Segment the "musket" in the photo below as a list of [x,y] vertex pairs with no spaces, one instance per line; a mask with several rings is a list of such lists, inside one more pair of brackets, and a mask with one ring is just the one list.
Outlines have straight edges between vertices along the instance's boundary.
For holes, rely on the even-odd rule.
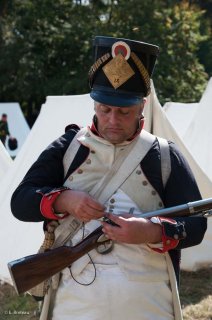
[[[104,236],[102,229],[102,225],[89,234],[89,235],[76,245],[71,247],[64,245],[44,252],[31,255],[9,262],[8,266],[14,286],[18,294],[20,294],[27,291],[51,277],[70,265],[88,252],[95,248],[106,245],[110,240]],[[149,218],[156,216],[171,217],[177,217],[188,216],[195,217],[199,216],[206,217],[212,216],[212,198],[209,198],[180,205],[149,212],[136,215],[136,217]]]

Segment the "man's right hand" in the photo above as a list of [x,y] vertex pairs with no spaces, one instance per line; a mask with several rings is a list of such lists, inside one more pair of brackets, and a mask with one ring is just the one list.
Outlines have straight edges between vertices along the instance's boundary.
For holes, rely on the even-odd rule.
[[89,222],[89,221],[94,219],[98,219],[104,216],[104,211],[105,207],[97,201],[95,200],[89,195],[86,192],[73,190],[66,190],[61,193],[57,198],[54,203],[53,207],[55,212],[66,213],[71,214],[83,222]]

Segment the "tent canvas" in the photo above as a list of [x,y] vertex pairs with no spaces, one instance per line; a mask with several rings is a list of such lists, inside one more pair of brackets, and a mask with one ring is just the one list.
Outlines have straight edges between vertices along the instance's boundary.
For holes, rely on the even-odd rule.
[[[152,132],[154,134],[175,142],[189,163],[194,174],[200,189],[203,198],[210,198],[212,189],[212,180],[208,176],[202,169],[197,161],[193,157],[191,150],[187,148],[183,141],[178,134],[167,117],[165,112],[161,106],[157,98],[155,91],[153,89],[153,92],[150,96],[149,107],[145,109],[145,115],[146,119],[145,128],[148,131]],[[197,270],[203,267],[208,266],[212,264],[212,252],[211,248],[212,240],[212,218],[208,218],[208,228],[206,232],[205,236],[201,244],[197,246],[192,247],[182,250],[181,268],[188,271]],[[201,150],[201,145],[199,145],[199,150]],[[211,135],[207,138],[210,139]]]
[[0,179],[1,181],[3,177],[6,172],[7,172],[11,165],[13,160],[11,158],[6,149],[1,141],[0,142]]
[[32,164],[43,150],[54,140],[65,132],[65,128],[68,124],[73,123],[83,126],[90,124],[94,113],[93,106],[93,101],[88,94],[83,95],[47,97],[46,103],[42,106],[41,111],[24,144],[14,161],[10,169],[3,178],[0,185],[0,195],[1,199],[0,203],[1,221],[0,244],[0,279],[5,281],[11,283],[11,280],[7,266],[9,261],[31,254],[36,253],[43,240],[42,223],[28,223],[19,221],[13,217],[10,208],[10,200],[13,192],[22,179],[24,175]]
[[181,138],[183,137],[194,116],[199,104],[200,103],[184,103],[172,102],[168,102],[164,104],[163,109],[166,113],[166,115],[169,120],[176,131]]
[[26,138],[29,133],[30,129],[28,125],[21,109],[19,103],[0,103],[0,118],[3,113],[7,114],[8,120],[8,125],[11,136],[16,138],[18,142],[18,148],[14,150],[10,150],[8,146],[8,136],[7,138],[5,146],[7,150],[11,157],[15,157],[17,155],[21,148]]
[[[183,137],[186,146],[191,152],[194,158],[205,173],[209,178],[212,182],[212,151],[211,147],[212,143],[212,128],[211,124],[212,114],[212,77],[208,83],[207,87],[199,103],[198,109],[196,111],[194,116]],[[211,191],[212,194],[212,188]]]
[[153,86],[152,92],[148,99],[148,106],[144,110],[144,115],[146,119],[145,124],[145,129],[150,132],[158,136],[175,142],[187,160],[194,174],[200,189],[203,198],[211,198],[212,182],[207,175],[202,169],[194,158],[192,154],[178,134],[167,117],[164,111],[159,102],[155,91]]
[[193,157],[201,168],[209,178],[212,182],[212,154],[211,150],[212,132],[211,122],[212,110],[211,106],[212,96],[212,77],[208,83],[206,88],[199,103],[183,103],[169,102],[164,105],[163,109],[166,113],[167,117],[183,141],[187,149],[189,150]]

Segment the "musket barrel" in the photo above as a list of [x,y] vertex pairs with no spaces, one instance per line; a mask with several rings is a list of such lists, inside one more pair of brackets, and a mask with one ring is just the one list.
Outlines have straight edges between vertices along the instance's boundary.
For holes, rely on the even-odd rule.
[[209,199],[197,200],[199,201],[190,202],[186,204],[179,205],[168,208],[164,208],[162,209],[149,212],[138,215],[138,217],[149,218],[153,217],[154,216],[166,216],[168,217],[193,216],[197,215],[199,213],[211,210],[212,208],[212,198],[207,198]]

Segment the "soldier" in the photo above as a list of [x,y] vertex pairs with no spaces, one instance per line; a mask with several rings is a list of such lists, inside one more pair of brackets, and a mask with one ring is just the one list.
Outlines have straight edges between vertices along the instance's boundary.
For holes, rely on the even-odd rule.
[[[50,145],[40,156],[30,169],[12,196],[11,205],[13,214],[19,219],[25,221],[44,221],[47,229],[50,221],[55,220],[59,222],[64,237],[67,230],[68,221],[73,220],[76,229],[68,235],[66,245],[74,245],[102,223],[105,235],[112,240],[111,245],[106,254],[93,250],[62,271],[61,277],[54,303],[52,320],[130,320],[144,320],[148,319],[167,320],[182,319],[177,283],[179,279],[180,255],[181,249],[198,244],[202,241],[206,228],[206,219],[185,217],[171,219],[159,217],[145,219],[140,216],[142,213],[201,199],[199,190],[188,164],[174,143],[155,137],[143,129],[144,119],[142,115],[146,99],[151,90],[150,81],[159,51],[157,46],[137,41],[109,37],[97,36],[93,41],[94,62],[89,73],[91,97],[94,101],[95,114],[91,125],[81,129],[76,125],[72,125],[64,135]],[[101,220],[106,215],[117,225],[111,225]],[[163,167],[171,169],[163,171]]]
[[9,129],[8,130],[7,114],[3,113],[0,121],[0,139],[5,146],[6,138],[8,136],[10,136]]

